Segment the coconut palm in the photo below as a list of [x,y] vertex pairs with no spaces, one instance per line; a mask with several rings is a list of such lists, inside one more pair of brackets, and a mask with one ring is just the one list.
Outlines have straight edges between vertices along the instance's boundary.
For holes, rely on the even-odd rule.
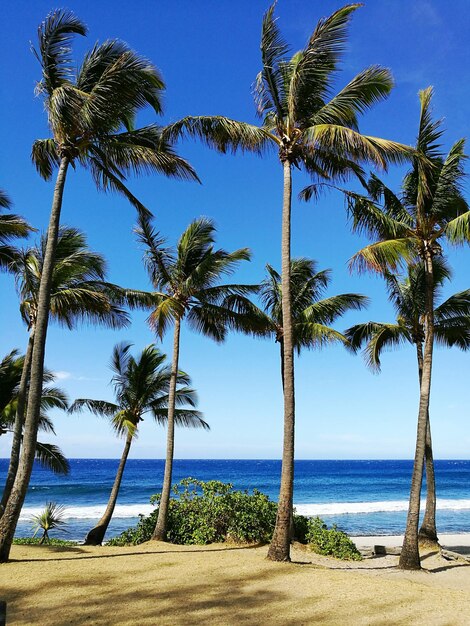
[[[100,545],[103,540],[115,507],[127,459],[133,439],[137,436],[139,425],[146,413],[150,413],[158,424],[166,424],[167,420],[171,368],[164,364],[166,357],[153,345],[146,346],[137,360],[128,353],[132,344],[118,344],[114,349],[111,361],[111,368],[114,373],[112,381],[115,390],[116,404],[102,400],[78,399],[72,405],[69,411],[80,411],[87,409],[97,415],[108,417],[116,433],[125,438],[125,444],[113,486],[105,512],[95,527],[87,535],[84,545]],[[190,378],[184,373],[179,371],[176,378],[175,403],[180,406],[174,410],[174,420],[176,425],[189,427],[209,429],[208,424],[201,418],[201,414],[193,408],[196,404],[196,395],[193,389],[189,388]]]
[[[18,356],[18,351],[13,351],[4,358],[0,364],[0,435],[7,433],[14,433],[16,422],[17,408],[19,400],[19,392],[25,358],[24,356]],[[66,394],[60,389],[50,385],[54,380],[54,375],[46,370],[44,374],[44,386],[42,395],[38,429],[44,432],[55,434],[53,422],[47,414],[49,410],[55,409],[68,410],[68,400]],[[59,448],[53,444],[36,441],[35,459],[46,468],[58,474],[67,474],[69,470],[69,463]],[[7,481],[0,504],[0,516],[1,516],[9,494]],[[22,429],[20,429],[19,440],[21,446]]]
[[[128,325],[129,317],[121,306],[123,302],[132,303],[132,292],[105,281],[106,263],[103,257],[88,248],[85,235],[76,229],[62,226],[59,230],[51,284],[50,307],[50,318],[71,329],[81,322],[95,323],[118,329]],[[36,330],[38,311],[39,289],[43,270],[46,251],[46,238],[43,236],[38,246],[34,246],[18,253],[15,260],[10,267],[15,276],[20,303],[20,312],[29,332],[28,344],[24,361],[24,367],[18,394],[17,408],[9,466],[2,501],[4,507],[10,495],[18,469],[27,395],[31,371],[31,362]]]
[[[10,263],[16,258],[17,250],[9,244],[10,240],[20,238],[26,237],[33,229],[24,219],[17,215],[13,214],[7,214],[5,215],[0,215],[0,268],[8,270]],[[11,205],[11,201],[5,192],[0,189],[0,210],[5,209],[9,209]]]
[[43,96],[52,137],[35,141],[32,150],[32,158],[41,176],[50,180],[54,169],[58,168],[47,235],[47,242],[38,300],[38,311],[32,361],[30,389],[22,455],[15,485],[0,524],[0,561],[7,561],[16,526],[31,474],[37,432],[52,277],[64,188],[68,169],[80,165],[89,170],[98,188],[105,191],[114,190],[124,195],[141,213],[146,210],[124,183],[127,175],[152,171],[179,178],[196,179],[196,174],[187,162],[176,155],[167,139],[163,138],[159,128],[153,125],[134,129],[135,113],[149,104],[157,114],[161,112],[161,95],[164,85],[159,73],[153,65],[119,40],[109,40],[100,45],[96,44],[85,56],[75,76],[70,46],[73,35],[86,35],[86,27],[74,14],[64,10],[57,10],[49,14],[38,30],[39,45],[35,53],[42,70],[42,78],[37,87],[37,93]]
[[276,23],[273,4],[264,15],[261,38],[262,69],[255,82],[254,89],[257,111],[263,123],[259,127],[218,116],[187,117],[167,127],[165,136],[171,139],[184,135],[198,137],[221,152],[251,151],[261,154],[272,148],[277,151],[284,178],[282,221],[282,273],[284,348],[284,435],[281,480],[277,519],[269,553],[269,559],[284,561],[290,559],[290,521],[292,514],[295,415],[292,312],[290,284],[292,167],[303,169],[317,183],[326,180],[345,179],[352,175],[364,176],[360,162],[371,162],[383,169],[388,162],[402,161],[411,151],[399,143],[362,135],[358,129],[358,116],[388,95],[393,82],[389,71],[376,65],[361,72],[333,97],[334,85],[347,38],[347,29],[352,13],[361,5],[353,4],[342,7],[330,16],[319,21],[305,48],[291,56]]
[[[421,264],[408,266],[407,277],[402,281],[395,275],[388,273],[384,274],[389,292],[389,296],[397,314],[396,323],[369,322],[356,325],[346,330],[345,334],[355,351],[365,346],[364,355],[367,365],[374,371],[380,371],[381,363],[380,358],[384,349],[407,343],[415,345],[418,367],[418,378],[421,385],[423,364],[423,343],[425,336],[424,315],[425,297],[424,268]],[[455,294],[434,309],[434,331],[436,343],[449,347],[456,346],[465,351],[470,348],[470,289]],[[426,491],[426,508],[419,534],[420,542],[437,543],[436,514],[436,493],[430,422],[428,414],[425,449]],[[435,288],[434,301],[444,281],[450,278],[450,272],[443,258],[434,257],[433,262],[433,272]]]
[[145,263],[155,291],[149,295],[148,302],[153,309],[148,320],[151,328],[162,338],[170,324],[174,324],[173,350],[168,405],[167,446],[164,477],[158,516],[153,538],[160,541],[166,538],[168,508],[170,494],[173,462],[176,388],[180,346],[180,331],[182,322],[186,320],[193,329],[219,342],[224,341],[228,328],[237,326],[236,316],[231,312],[242,298],[257,289],[249,286],[230,284],[219,285],[222,276],[233,273],[240,260],[250,260],[250,251],[245,248],[230,252],[220,249],[214,249],[215,227],[208,218],[195,219],[182,234],[174,251],[165,247],[164,241],[153,228],[148,218],[141,216],[137,230],[138,240],[146,246]]
[[40,545],[50,542],[49,532],[53,530],[61,530],[62,532],[66,532],[64,527],[66,523],[64,519],[65,507],[54,502],[48,502],[44,510],[39,514],[32,517],[34,534],[33,535],[34,538],[38,532],[42,530],[43,534],[40,541]]
[[377,241],[359,251],[352,259],[352,264],[361,270],[368,269],[382,273],[387,270],[394,272],[403,261],[423,263],[425,283],[425,300],[423,322],[425,331],[416,445],[406,529],[399,567],[406,569],[420,569],[418,538],[420,495],[422,483],[431,382],[432,358],[435,332],[433,259],[442,255],[442,241],[456,245],[470,242],[470,211],[462,193],[462,186],[464,175],[464,140],[457,141],[451,148],[447,155],[442,152],[438,142],[443,132],[440,121],[433,121],[431,113],[432,87],[420,92],[421,111],[416,149],[418,155],[413,159],[412,168],[403,181],[401,194],[397,196],[374,176],[368,183],[368,196],[347,192],[349,210],[352,216],[354,230],[366,232]]
[[[291,279],[293,341],[295,351],[300,355],[302,349],[318,349],[328,344],[337,343],[349,346],[348,340],[343,334],[328,326],[349,310],[357,310],[365,307],[369,299],[364,296],[350,293],[325,298],[321,298],[331,279],[331,270],[316,271],[316,261],[305,258],[291,259],[290,275]],[[271,265],[266,264],[267,276],[259,286],[258,294],[261,300],[263,309],[250,302],[243,302],[238,314],[247,316],[245,323],[247,331],[257,336],[274,339],[279,344],[281,367],[281,380],[284,381],[283,368],[284,335],[283,328],[281,276]]]

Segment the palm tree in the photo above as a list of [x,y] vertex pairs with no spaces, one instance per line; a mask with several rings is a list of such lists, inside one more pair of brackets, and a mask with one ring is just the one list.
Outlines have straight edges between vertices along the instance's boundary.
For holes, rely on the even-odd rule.
[[32,158],[41,176],[47,180],[51,178],[54,168],[58,168],[47,235],[47,242],[38,300],[38,312],[32,362],[28,409],[25,426],[23,450],[15,485],[0,524],[0,562],[7,560],[15,530],[31,474],[37,432],[52,277],[64,188],[68,169],[81,165],[89,170],[98,188],[105,191],[114,190],[124,195],[141,213],[147,210],[128,189],[124,182],[129,173],[140,174],[149,170],[178,178],[197,179],[196,174],[187,162],[176,155],[158,127],[151,125],[136,130],[133,126],[136,112],[149,103],[157,114],[161,113],[161,95],[164,85],[159,73],[153,65],[119,40],[109,40],[100,45],[96,45],[87,53],[75,77],[70,46],[74,34],[86,35],[86,26],[75,16],[66,10],[55,10],[38,28],[39,46],[35,53],[42,69],[42,78],[37,87],[37,92],[43,96],[52,137],[35,141],[32,150]]
[[[102,256],[91,251],[87,246],[86,236],[76,229],[62,226],[59,230],[51,284],[50,307],[50,318],[72,330],[79,322],[97,323],[117,329],[127,326],[130,318],[121,307],[122,302],[132,303],[132,292],[105,281],[106,263]],[[28,344],[24,361],[24,366],[18,393],[17,408],[10,459],[2,500],[3,507],[10,496],[18,469],[27,396],[31,372],[31,362],[34,345],[38,312],[39,289],[44,265],[46,250],[46,238],[43,236],[39,245],[27,249],[17,254],[10,267],[15,276],[20,302],[20,312],[29,332]]]
[[[111,362],[111,367],[114,373],[112,380],[115,390],[116,404],[102,400],[76,399],[69,411],[79,411],[87,409],[98,415],[110,418],[113,427],[117,434],[125,437],[125,445],[105,512],[95,527],[87,535],[84,545],[100,545],[103,540],[115,507],[125,466],[133,439],[137,436],[139,425],[149,411],[158,424],[166,424],[168,408],[170,378],[171,374],[169,366],[163,365],[166,358],[154,345],[146,346],[137,360],[128,353],[132,344],[118,344],[114,349]],[[209,429],[208,424],[201,418],[201,414],[193,408],[185,408],[183,405],[196,406],[196,395],[193,389],[189,388],[190,379],[184,372],[178,372],[177,383],[179,387],[175,393],[176,402],[181,408],[176,408],[174,414],[175,424],[182,426]]]
[[[11,262],[16,258],[17,250],[9,244],[10,240],[25,237],[34,229],[20,216],[13,214],[0,215],[0,268],[8,270]],[[9,209],[11,205],[11,201],[5,192],[0,189],[0,209]]]
[[364,176],[360,162],[370,162],[382,168],[389,162],[402,161],[411,151],[397,142],[362,135],[358,129],[358,116],[386,97],[391,90],[393,82],[389,71],[375,65],[361,72],[332,98],[333,89],[347,38],[347,29],[352,13],[361,5],[353,4],[345,6],[319,21],[305,48],[290,57],[288,47],[281,35],[276,23],[273,4],[264,15],[261,38],[262,71],[258,74],[254,88],[257,111],[263,123],[259,127],[218,116],[187,117],[167,127],[164,135],[171,140],[183,135],[199,137],[210,146],[222,152],[242,150],[262,154],[272,147],[276,150],[283,169],[284,186],[282,215],[281,272],[284,340],[284,436],[281,479],[277,519],[268,557],[281,562],[290,559],[290,520],[292,516],[295,408],[292,313],[290,285],[292,167],[302,168],[316,181],[345,179],[352,175]]
[[[381,364],[380,357],[384,349],[406,343],[410,343],[415,346],[418,366],[418,378],[421,386],[423,363],[423,343],[425,336],[424,316],[425,300],[424,266],[421,264],[408,266],[407,277],[403,280],[388,272],[384,274],[388,289],[390,299],[395,309],[397,317],[395,323],[386,323],[370,322],[353,326],[344,332],[355,352],[365,345],[364,354],[368,366],[374,371],[380,371]],[[434,331],[435,339],[439,344],[449,347],[455,346],[465,350],[470,349],[470,289],[455,294],[434,309]],[[418,537],[421,542],[436,544],[438,540],[436,525],[436,493],[430,422],[428,414],[425,449],[426,491],[426,508]],[[443,258],[435,257],[433,261],[434,299],[445,280],[450,278],[450,272]]]
[[441,121],[433,121],[431,115],[432,87],[420,92],[421,111],[416,149],[417,156],[413,160],[411,170],[404,179],[401,196],[397,196],[376,177],[372,177],[368,184],[369,192],[367,196],[347,192],[349,209],[353,219],[353,230],[366,232],[377,241],[360,250],[352,259],[352,264],[361,270],[368,269],[382,273],[386,271],[395,271],[402,261],[423,263],[425,283],[425,300],[423,320],[425,330],[416,445],[406,529],[399,567],[406,569],[420,569],[418,538],[419,513],[430,395],[432,360],[435,330],[433,260],[442,255],[441,241],[456,245],[470,242],[470,211],[462,193],[462,186],[464,175],[464,139],[457,141],[447,155],[443,154],[438,143],[442,134]]
[[162,338],[169,325],[174,324],[173,350],[168,405],[168,421],[167,444],[164,478],[157,522],[153,536],[157,540],[166,540],[168,507],[171,485],[174,443],[175,399],[180,346],[180,327],[185,318],[193,329],[219,342],[225,339],[228,328],[237,326],[236,316],[231,312],[242,298],[256,289],[248,286],[231,284],[227,285],[218,284],[222,276],[231,274],[240,261],[250,259],[250,252],[246,247],[230,253],[222,249],[214,249],[215,227],[208,218],[198,218],[190,224],[181,236],[175,250],[165,248],[163,239],[153,228],[148,218],[140,217],[137,232],[138,240],[146,246],[145,261],[155,292],[149,295],[148,302],[153,309],[148,320],[151,328]]
[[54,502],[48,502],[44,510],[39,515],[33,516],[33,528],[34,532],[33,537],[35,537],[38,532],[42,530],[43,534],[40,541],[40,545],[50,542],[49,531],[59,529],[66,533],[63,527],[66,523],[63,518],[65,513],[65,507]]
[[[18,356],[18,351],[13,351],[0,362],[0,435],[15,432],[16,421],[20,384],[24,367],[25,356]],[[38,429],[45,432],[55,434],[53,422],[46,412],[52,409],[68,410],[68,400],[66,395],[61,389],[50,386],[54,379],[54,375],[46,370],[44,374],[44,386],[41,401],[41,406]],[[57,474],[69,474],[69,464],[59,447],[52,444],[36,441],[35,459],[46,468]],[[0,504],[0,516],[1,516],[9,494],[7,481]],[[20,429],[19,440],[21,446],[22,429]]]
[[[358,310],[367,305],[368,298],[361,295],[348,293],[326,298],[321,298],[331,279],[331,270],[316,271],[316,261],[305,258],[291,259],[291,280],[293,342],[295,350],[299,356],[303,348],[319,348],[332,343],[340,343],[349,347],[348,339],[341,333],[328,326],[349,310]],[[274,339],[280,346],[281,378],[284,382],[283,368],[284,336],[283,328],[281,275],[267,263],[266,268],[268,275],[259,286],[258,294],[263,305],[262,309],[249,302],[244,302],[238,313],[247,317],[245,324],[247,331],[257,336]]]

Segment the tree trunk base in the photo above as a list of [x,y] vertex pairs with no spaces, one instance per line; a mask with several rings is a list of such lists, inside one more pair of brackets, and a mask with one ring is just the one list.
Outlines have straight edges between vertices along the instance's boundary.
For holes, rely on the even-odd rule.
[[419,547],[428,551],[430,550],[435,551],[440,551],[441,548],[438,539],[437,535],[431,536],[427,534],[420,531],[419,536],[418,534]]
[[268,560],[279,562],[290,562],[291,560],[288,548],[287,552],[284,546],[276,546],[271,542],[268,552],[267,557]]
[[405,570],[421,570],[420,558],[416,559],[415,555],[407,555],[402,549],[402,552],[399,561],[398,568]]
[[98,546],[102,544],[107,528],[107,526],[98,525],[89,531],[84,541],[84,545],[94,546]]

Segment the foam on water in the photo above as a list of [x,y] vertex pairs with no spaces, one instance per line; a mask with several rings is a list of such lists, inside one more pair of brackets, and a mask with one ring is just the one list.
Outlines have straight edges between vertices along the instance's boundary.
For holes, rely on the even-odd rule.
[[[65,507],[63,519],[99,519],[103,514],[106,507],[106,503],[101,505],[97,505],[78,507],[71,506]],[[141,514],[146,515],[150,514],[155,508],[150,504],[134,504],[130,505],[117,505],[112,516],[117,519],[136,518]],[[32,516],[42,513],[45,507],[23,507],[20,517],[20,521],[30,521]]]
[[[296,512],[303,515],[310,516],[358,514],[363,514],[387,512],[397,512],[408,511],[408,500],[398,500],[396,501],[352,502],[312,503],[303,503],[295,504]],[[64,513],[64,519],[99,519],[105,511],[105,504],[79,507],[74,506],[66,507]],[[113,515],[115,519],[137,518],[140,514],[149,515],[155,508],[150,504],[131,504],[129,505],[117,505]],[[470,510],[470,499],[437,499],[437,510]],[[41,513],[44,507],[24,507],[20,517],[20,521],[29,521],[33,515],[37,515]],[[426,502],[422,501],[420,506],[424,508]]]
[[[340,502],[309,504],[295,504],[296,512],[302,515],[310,516],[359,514],[363,514],[387,512],[399,512],[408,510],[408,500],[399,500],[395,501],[354,502]],[[437,499],[436,510],[470,510],[470,499]],[[421,509],[425,508],[425,501],[421,501]]]

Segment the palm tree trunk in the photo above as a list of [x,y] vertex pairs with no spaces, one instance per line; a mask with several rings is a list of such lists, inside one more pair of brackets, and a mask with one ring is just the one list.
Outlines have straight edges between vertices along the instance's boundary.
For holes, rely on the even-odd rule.
[[284,421],[283,451],[280,489],[276,522],[271,543],[268,552],[268,558],[275,561],[290,561],[291,524],[293,505],[295,404],[293,347],[291,301],[291,282],[290,278],[291,262],[291,214],[292,180],[291,165],[287,159],[283,162],[284,178],[283,211],[282,220],[282,277],[281,281],[282,297],[283,341]]
[[42,389],[46,338],[49,316],[51,286],[56,246],[58,234],[63,194],[69,161],[69,157],[62,155],[56,182],[48,230],[45,256],[39,291],[35,336],[32,357],[31,373],[23,440],[22,452],[16,478],[11,493],[0,522],[0,563],[8,560],[11,547],[18,520],[26,495],[33,466],[35,455]]
[[181,318],[178,315],[175,320],[173,350],[172,365],[169,388],[168,404],[167,445],[165,467],[161,498],[159,505],[157,522],[155,528],[152,539],[159,541],[166,541],[168,513],[172,476],[172,472],[174,449],[174,434],[175,424],[174,420],[176,389],[178,369]]
[[[436,523],[436,480],[434,470],[434,461],[432,451],[431,424],[428,411],[428,422],[426,428],[426,445],[424,457],[426,465],[426,507],[422,524],[418,534],[418,539],[419,543],[427,545],[436,546],[438,542]],[[423,347],[422,343],[417,343],[416,348],[418,359],[419,385],[421,385],[421,381],[423,373]]]
[[421,568],[419,552],[418,535],[421,490],[422,484],[426,443],[426,434],[428,422],[431,382],[433,348],[434,336],[434,282],[433,275],[432,254],[428,246],[426,246],[424,259],[426,295],[425,312],[425,338],[421,380],[416,445],[406,528],[402,550],[399,562],[399,568],[412,570]]
[[[435,476],[432,447],[432,442],[429,413],[428,411],[427,421],[425,453],[426,487],[426,507],[423,521],[418,536],[419,543],[428,546],[437,547],[438,541],[436,522],[436,491]],[[417,353],[419,373],[419,381],[421,386],[423,362],[423,352],[422,343],[417,343]]]
[[425,456],[426,484],[427,489],[426,496],[426,505],[425,512],[418,536],[419,541],[424,545],[438,547],[438,540],[436,522],[436,493],[435,476],[432,447],[432,442],[429,417],[428,417],[426,436]]
[[113,486],[106,509],[102,517],[94,528],[89,531],[85,540],[84,545],[101,545],[110,522],[114,511],[121,484],[124,471],[131,445],[132,441],[132,436],[129,432],[126,439],[125,445],[118,468]]
[[17,405],[17,410],[14,425],[12,442],[9,465],[5,484],[0,505],[0,517],[2,516],[7,502],[10,496],[18,469],[25,410],[26,404],[26,396],[31,370],[31,363],[34,340],[34,327],[30,332],[27,349],[25,356],[18,394]]

